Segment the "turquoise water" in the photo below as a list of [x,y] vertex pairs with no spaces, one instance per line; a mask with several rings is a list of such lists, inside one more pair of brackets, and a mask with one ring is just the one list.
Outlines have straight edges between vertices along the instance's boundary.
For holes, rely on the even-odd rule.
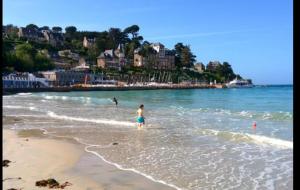
[[[3,114],[8,117],[17,117],[20,122],[4,125],[7,127],[16,129],[27,128],[42,128],[56,135],[73,137],[80,142],[90,146],[89,150],[122,169],[130,169],[153,180],[159,180],[178,189],[292,189],[293,147],[293,86],[264,86],[246,89],[205,89],[171,90],[121,91],[76,92],[60,93],[26,93],[3,97]],[[145,104],[146,127],[142,130],[137,130],[135,122],[137,109],[140,104]],[[113,96],[117,98],[119,103],[117,108],[112,101]],[[119,146],[110,146],[112,142],[118,142]],[[251,128],[254,121],[257,125],[256,129]]]

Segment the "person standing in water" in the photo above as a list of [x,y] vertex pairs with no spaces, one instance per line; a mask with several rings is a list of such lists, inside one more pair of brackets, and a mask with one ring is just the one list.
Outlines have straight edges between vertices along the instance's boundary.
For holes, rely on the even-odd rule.
[[117,107],[118,103],[118,102],[116,98],[114,96],[113,101],[113,103],[114,101]]
[[139,107],[139,109],[137,111],[138,116],[137,121],[138,125],[138,129],[142,128],[145,123],[145,119],[143,113],[144,109],[144,105],[142,103]]

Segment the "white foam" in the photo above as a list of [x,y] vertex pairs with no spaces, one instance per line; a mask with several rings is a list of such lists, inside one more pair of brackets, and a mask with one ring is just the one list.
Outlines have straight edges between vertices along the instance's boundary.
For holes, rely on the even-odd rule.
[[16,95],[26,96],[27,95],[31,95],[33,93],[19,93]]
[[36,110],[37,108],[33,106],[26,107],[24,106],[18,106],[10,105],[7,105],[3,106],[3,108],[14,109],[23,109]]
[[255,135],[246,133],[242,133],[225,131],[221,131],[210,129],[205,129],[201,132],[204,134],[213,135],[218,135],[221,133],[229,133],[233,135],[233,137],[238,135],[240,136],[244,136],[249,138],[254,142],[261,145],[272,145],[280,148],[284,148],[293,149],[293,143],[294,142],[285,140],[269,137],[268,137],[260,135]]
[[94,151],[89,150],[90,147],[94,147],[107,148],[113,145],[111,144],[101,146],[101,145],[88,144],[83,142],[78,138],[74,137],[63,136],[53,135],[45,129],[43,128],[40,129],[43,131],[43,134],[52,136],[56,137],[71,138],[75,139],[78,142],[82,144],[86,145],[85,150],[86,152],[91,153],[95,155],[101,159],[105,162],[116,167],[121,170],[126,171],[130,171],[136,173],[145,177],[157,183],[160,183],[176,189],[179,190],[185,190],[182,188],[180,188],[174,185],[161,180],[157,180],[155,179],[151,176],[141,172],[133,168],[125,168],[117,163],[111,162],[107,160],[101,155],[98,153]]
[[50,111],[46,114],[49,116],[57,119],[61,119],[75,121],[88,122],[104,124],[114,125],[131,126],[135,126],[135,123],[131,122],[121,121],[110,120],[98,119],[91,119],[85,118],[73,117],[62,115],[58,115],[53,112]]
[[8,105],[4,105],[3,108],[16,109],[24,109],[28,107],[18,106]]
[[264,136],[256,135],[246,134],[250,137],[255,141],[259,143],[266,144],[264,143],[269,144],[284,148],[288,148],[293,149],[293,143],[292,141],[288,141],[274,138]]
[[33,106],[30,106],[29,109],[32,110],[36,110],[37,108]]

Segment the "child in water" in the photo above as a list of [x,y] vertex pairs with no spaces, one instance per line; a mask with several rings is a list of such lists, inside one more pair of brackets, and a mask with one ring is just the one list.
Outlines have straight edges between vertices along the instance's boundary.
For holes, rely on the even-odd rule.
[[143,115],[144,106],[142,103],[139,107],[139,109],[137,111],[138,116],[137,121],[138,125],[138,129],[141,129],[145,123],[145,120],[143,119],[145,119]]

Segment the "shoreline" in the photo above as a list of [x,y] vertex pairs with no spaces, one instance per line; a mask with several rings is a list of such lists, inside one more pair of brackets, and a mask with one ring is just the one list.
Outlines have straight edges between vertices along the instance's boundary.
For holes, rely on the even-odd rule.
[[4,95],[14,94],[17,93],[38,92],[62,92],[83,91],[121,91],[140,90],[151,90],[172,89],[176,90],[181,89],[203,89],[220,88],[214,85],[196,85],[192,86],[182,85],[175,85],[173,86],[118,86],[88,87],[64,87],[34,88],[7,88],[2,90]]
[[[108,162],[93,153],[86,152],[86,147],[73,139],[68,139],[64,137],[57,137],[45,134],[39,129],[17,131],[10,129],[3,129],[3,158],[11,161],[8,167],[3,167],[3,185],[4,189],[15,188],[36,189],[35,182],[40,180],[53,178],[61,184],[68,181],[73,185],[64,188],[78,190],[87,189],[121,189],[125,190],[138,189],[164,189],[168,190],[175,189],[158,181],[154,181],[136,172],[123,170]],[[20,177],[22,179],[16,179]]]

